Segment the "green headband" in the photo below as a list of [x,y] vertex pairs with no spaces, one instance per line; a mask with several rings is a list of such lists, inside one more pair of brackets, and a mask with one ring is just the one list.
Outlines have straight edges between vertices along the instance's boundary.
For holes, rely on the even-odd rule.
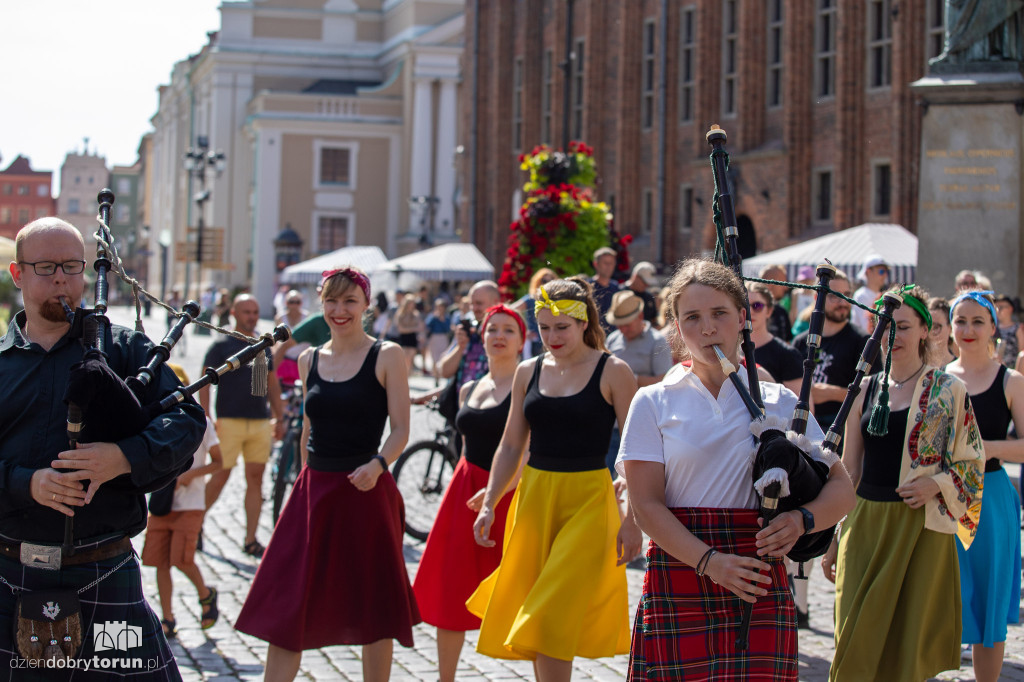
[[[903,298],[903,302],[908,305],[918,313],[924,321],[929,331],[932,329],[933,322],[931,314],[925,303],[915,296],[906,295],[917,287],[913,284],[902,285],[897,292]],[[884,297],[875,301],[874,306],[876,309],[881,307]]]

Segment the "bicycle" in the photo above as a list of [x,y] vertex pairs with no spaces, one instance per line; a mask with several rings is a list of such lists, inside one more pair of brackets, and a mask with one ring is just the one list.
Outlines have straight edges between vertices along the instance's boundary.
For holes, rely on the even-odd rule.
[[285,414],[288,421],[288,427],[284,437],[275,444],[271,455],[272,491],[272,517],[275,526],[285,501],[301,470],[301,454],[300,450],[303,421],[303,398],[301,383],[296,383],[283,397],[286,403]]
[[[405,503],[405,533],[417,540],[426,540],[435,519],[441,500],[459,459],[452,444],[457,435],[453,427],[447,423],[435,433],[434,439],[419,441],[407,447],[401,454],[394,464],[392,474]],[[423,406],[434,412],[438,411],[437,401],[433,400]]]

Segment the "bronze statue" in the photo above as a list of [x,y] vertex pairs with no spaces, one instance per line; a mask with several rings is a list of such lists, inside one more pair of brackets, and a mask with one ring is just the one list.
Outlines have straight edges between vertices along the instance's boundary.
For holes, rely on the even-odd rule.
[[1021,34],[1024,0],[946,0],[946,20],[947,30],[944,53],[932,61],[933,70],[947,72],[954,70],[960,71],[985,70],[984,63],[994,66],[993,62],[1024,62],[1024,41]]

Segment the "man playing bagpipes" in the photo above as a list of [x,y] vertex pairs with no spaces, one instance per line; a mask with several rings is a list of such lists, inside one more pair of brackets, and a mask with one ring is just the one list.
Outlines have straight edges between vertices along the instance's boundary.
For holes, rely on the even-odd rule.
[[[23,293],[24,305],[0,343],[0,489],[0,640],[0,669],[33,669],[15,678],[67,679],[74,668],[76,679],[109,679],[113,673],[130,679],[181,680],[157,618],[144,600],[140,570],[129,539],[145,529],[147,514],[144,494],[168,484],[187,464],[202,438],[205,422],[201,408],[190,399],[143,421],[141,431],[113,442],[82,442],[73,450],[69,446],[64,396],[73,365],[80,365],[86,352],[64,310],[80,307],[84,289],[84,244],[78,229],[57,218],[42,218],[24,227],[16,238],[16,260],[8,267],[16,285]],[[143,334],[108,324],[99,326],[105,365],[121,379],[133,376],[146,363],[153,345]],[[140,396],[142,404],[153,403],[180,385],[170,369],[162,366]],[[104,419],[113,423],[129,418],[112,409]],[[66,533],[65,518],[73,517],[73,533]]]

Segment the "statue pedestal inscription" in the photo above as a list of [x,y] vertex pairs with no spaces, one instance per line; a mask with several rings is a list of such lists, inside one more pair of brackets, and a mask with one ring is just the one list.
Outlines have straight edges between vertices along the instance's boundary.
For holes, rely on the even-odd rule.
[[1021,229],[1022,132],[1024,105],[1024,78],[1018,73],[938,74],[915,82],[912,87],[924,107],[919,182],[917,281],[936,295],[950,295],[956,273],[964,268],[980,270],[991,279],[995,292],[1021,296],[1023,280],[1020,275],[1024,262]]

